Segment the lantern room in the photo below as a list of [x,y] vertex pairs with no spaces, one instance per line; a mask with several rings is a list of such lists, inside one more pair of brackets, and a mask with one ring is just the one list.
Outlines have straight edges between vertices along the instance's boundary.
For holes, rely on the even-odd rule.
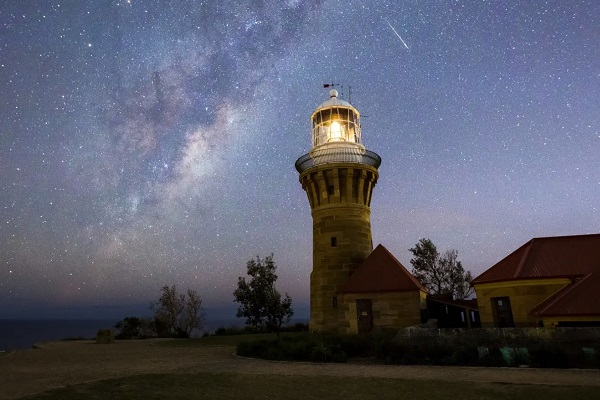
[[313,148],[324,145],[331,144],[343,144],[350,143],[361,146],[360,114],[351,104],[338,98],[338,91],[334,89],[329,92],[330,99],[322,103],[314,112],[311,117],[312,125],[312,137]]

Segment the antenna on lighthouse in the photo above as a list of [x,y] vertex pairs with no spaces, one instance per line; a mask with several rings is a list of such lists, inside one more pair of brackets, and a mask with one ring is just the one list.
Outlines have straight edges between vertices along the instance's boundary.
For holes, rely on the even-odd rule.
[[[344,85],[342,85],[338,83],[325,83],[327,84],[323,84],[323,88],[332,88],[336,86],[340,86],[341,88],[340,98],[343,98],[344,96]],[[348,102],[351,103],[351,87],[352,86],[348,85]]]

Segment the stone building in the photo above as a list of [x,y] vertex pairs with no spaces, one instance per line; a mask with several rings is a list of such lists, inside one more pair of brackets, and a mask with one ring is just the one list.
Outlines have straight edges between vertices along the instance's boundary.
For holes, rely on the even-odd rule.
[[600,326],[600,234],[534,238],[474,279],[472,283],[476,291],[482,327],[573,326]]
[[339,325],[341,333],[369,333],[373,328],[384,329],[396,329],[421,324],[426,306],[427,291],[409,271],[382,245],[378,245],[376,248],[342,286],[339,291],[339,297],[340,318]]
[[297,160],[295,165],[300,175],[300,182],[308,197],[313,218],[313,267],[310,279],[310,331],[366,332],[376,328],[399,328],[421,322],[421,311],[426,305],[425,290],[407,270],[382,246],[373,252],[370,219],[370,207],[373,190],[377,182],[381,158],[362,144],[360,114],[351,104],[339,98],[337,90],[331,90],[329,99],[318,106],[311,116],[312,128],[312,150]]

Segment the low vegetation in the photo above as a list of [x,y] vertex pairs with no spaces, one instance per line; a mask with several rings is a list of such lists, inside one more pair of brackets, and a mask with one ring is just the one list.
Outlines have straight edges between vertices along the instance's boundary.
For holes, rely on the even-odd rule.
[[515,366],[526,366],[542,368],[600,368],[600,347],[597,343],[589,345],[568,345],[564,343],[531,339],[526,342],[522,341],[514,345],[502,344],[492,341],[484,345],[469,343],[460,337],[448,338],[423,337],[419,338],[400,337],[384,333],[364,336],[356,335],[336,335],[300,333],[292,336],[285,336],[280,339],[260,337],[250,340],[240,341],[237,345],[237,354],[241,356],[254,357],[273,360],[280,360],[326,362],[345,362],[349,359],[369,358],[374,362],[407,365],[478,366],[496,367]]
[[[262,329],[249,326],[243,327],[220,327],[215,330],[213,334],[215,336],[222,336],[243,335],[254,334],[263,332]],[[294,323],[296,324],[286,325],[281,327],[279,332],[308,332],[309,328],[308,324],[302,323]],[[207,334],[206,336],[211,336]]]

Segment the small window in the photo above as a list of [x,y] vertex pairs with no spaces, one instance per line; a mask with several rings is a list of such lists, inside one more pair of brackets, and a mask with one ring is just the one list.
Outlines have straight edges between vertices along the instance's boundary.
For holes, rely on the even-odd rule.
[[333,307],[337,307],[337,297],[334,296],[332,299],[332,305]]
[[462,310],[461,312],[461,320],[464,324],[465,320],[465,314]]
[[337,238],[335,237],[331,237],[331,247],[337,247]]
[[330,195],[334,195],[335,191],[335,189],[333,185],[329,186],[328,187],[328,194]]

